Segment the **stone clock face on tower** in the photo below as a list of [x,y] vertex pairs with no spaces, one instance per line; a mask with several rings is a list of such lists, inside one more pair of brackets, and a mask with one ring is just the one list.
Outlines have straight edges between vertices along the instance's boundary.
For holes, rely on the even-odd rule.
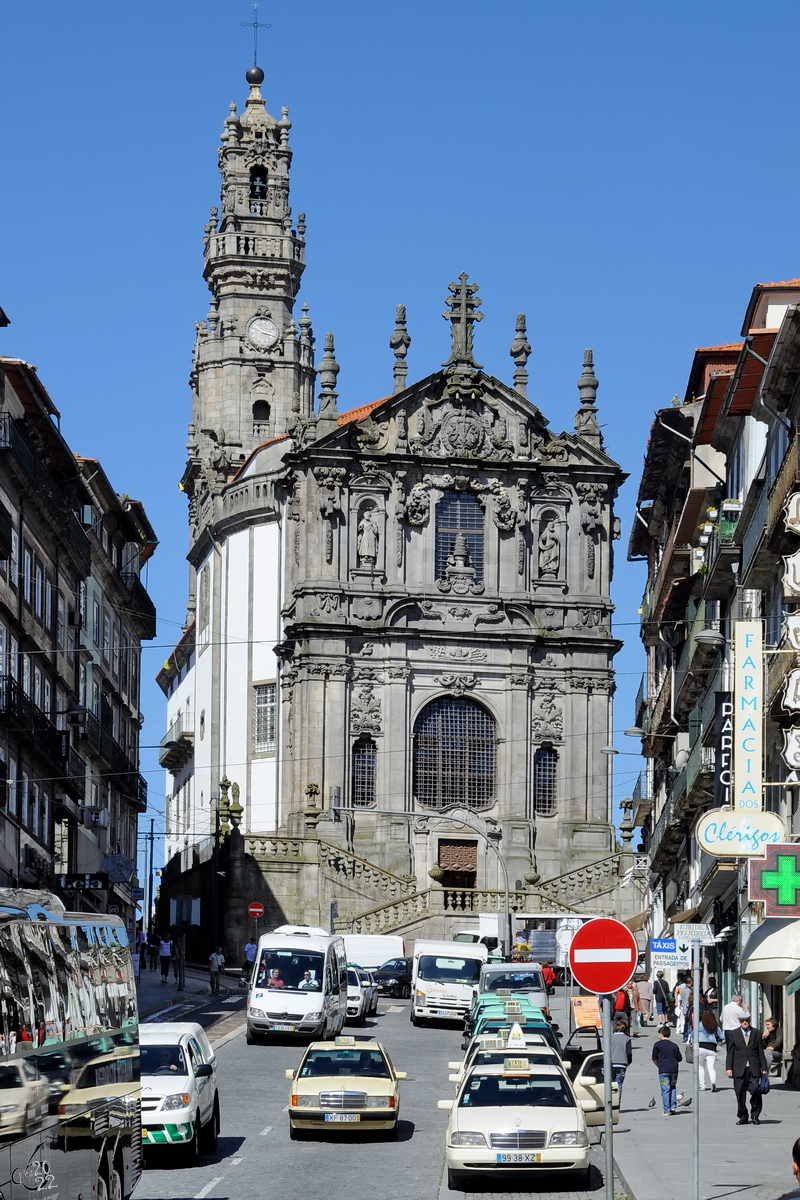
[[265,350],[274,346],[279,339],[279,331],[274,321],[266,317],[258,317],[251,321],[247,329],[247,335],[250,342],[258,349]]

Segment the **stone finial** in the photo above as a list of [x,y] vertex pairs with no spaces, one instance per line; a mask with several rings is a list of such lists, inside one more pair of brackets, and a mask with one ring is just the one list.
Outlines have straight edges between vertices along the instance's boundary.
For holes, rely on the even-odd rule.
[[335,389],[340,367],[334,356],[334,336],[332,332],[328,332],[325,337],[323,358],[318,371],[321,387],[319,398],[319,404],[317,428],[317,438],[322,437],[338,428],[338,409],[337,404],[338,394]]
[[443,318],[451,322],[451,354],[444,366],[464,366],[470,368],[481,368],[473,356],[473,328],[475,323],[483,319],[484,314],[477,311],[483,302],[477,295],[479,284],[469,283],[467,273],[463,272],[459,276],[458,282],[452,282],[447,286],[451,294],[445,301],[449,311],[443,312]]
[[575,421],[575,431],[585,440],[598,445],[603,445],[602,434],[597,420],[596,395],[599,383],[594,373],[593,354],[591,348],[587,348],[584,354],[583,371],[577,383],[581,401],[581,407],[576,414]]
[[516,320],[516,336],[511,345],[509,352],[516,366],[513,378],[515,389],[523,395],[527,395],[528,373],[526,369],[527,361],[531,353],[531,347],[526,336],[526,314],[519,313]]
[[309,306],[305,301],[301,307],[302,315],[298,322],[301,332],[300,340],[302,344],[311,346],[314,344],[314,340],[311,320],[309,316]]
[[299,213],[297,221],[297,233],[301,238],[305,236],[307,226],[306,221],[306,213]]
[[395,328],[390,338],[389,344],[394,353],[396,361],[393,368],[394,380],[394,395],[405,388],[408,368],[405,359],[411,342],[411,338],[406,329],[406,312],[405,305],[399,303],[396,308],[396,323]]

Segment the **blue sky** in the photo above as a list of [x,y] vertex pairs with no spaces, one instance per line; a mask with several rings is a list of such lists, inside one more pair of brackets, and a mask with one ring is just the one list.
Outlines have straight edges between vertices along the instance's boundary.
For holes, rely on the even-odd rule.
[[[800,275],[791,199],[798,191],[796,49],[800,35],[800,6],[789,2],[568,3],[317,0],[274,6],[263,1],[259,60],[268,77],[262,90],[274,115],[288,103],[293,126],[292,209],[308,214],[307,269],[300,298],[309,303],[319,346],[328,329],[335,331],[342,410],[391,391],[390,335],[397,302],[408,308],[410,380],[424,377],[447,357],[448,330],[441,318],[447,283],[463,270],[480,283],[485,318],[477,329],[476,355],[489,372],[511,382],[509,351],[517,311],[528,315],[530,395],[556,429],[572,428],[583,349],[593,346],[607,449],[632,477],[619,500],[624,540],[617,544],[616,631],[629,642],[619,656],[615,728],[628,726],[643,662],[636,631],[645,568],[624,561],[633,503],[652,412],[684,390],[694,346],[736,339],[753,283]],[[190,400],[187,383],[194,326],[209,306],[201,274],[203,225],[218,196],[216,146],[230,99],[243,103],[252,50],[247,0],[137,0],[136,4],[5,0],[0,13],[3,167],[0,302],[13,324],[0,334],[0,352],[34,362],[63,416],[62,428],[75,451],[100,458],[115,487],[144,501],[161,541],[147,580],[159,612],[159,638],[143,651],[143,678],[151,681],[180,634],[186,603],[186,512],[180,492]],[[145,684],[143,744],[156,744],[163,733],[163,697],[154,684]],[[164,784],[154,750],[142,751],[154,810],[162,809]],[[615,794],[629,795],[639,769],[635,758],[615,761]]]

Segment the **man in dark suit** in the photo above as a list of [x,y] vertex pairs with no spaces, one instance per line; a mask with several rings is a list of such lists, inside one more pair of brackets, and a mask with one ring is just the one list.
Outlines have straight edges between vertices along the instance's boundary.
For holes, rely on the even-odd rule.
[[[727,1076],[732,1078],[738,1106],[738,1125],[748,1124],[751,1119],[754,1125],[759,1125],[762,1105],[762,1094],[760,1088],[761,1075],[767,1073],[768,1067],[759,1033],[751,1028],[749,1013],[740,1018],[740,1028],[731,1032],[727,1047],[726,1070]],[[750,1118],[748,1118],[747,1101],[748,1092],[750,1096]]]

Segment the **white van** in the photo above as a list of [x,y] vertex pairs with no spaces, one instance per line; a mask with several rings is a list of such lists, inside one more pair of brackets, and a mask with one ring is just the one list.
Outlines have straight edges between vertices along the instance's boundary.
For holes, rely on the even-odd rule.
[[410,1020],[415,1025],[425,1019],[462,1019],[469,1010],[478,986],[481,967],[488,957],[487,946],[477,943],[433,941],[419,939],[415,942],[412,973],[412,986]]
[[366,969],[378,968],[391,959],[406,958],[406,953],[404,939],[399,935],[343,934],[348,962]]
[[190,1165],[196,1163],[202,1150],[216,1151],[220,1124],[220,1107],[217,1083],[215,1054],[204,1029],[197,1023],[154,1022],[139,1025],[142,1140],[144,1148],[164,1145],[182,1147]]
[[271,1034],[297,1034],[313,1040],[333,1038],[340,1033],[346,1017],[347,999],[347,973],[345,947],[341,936],[328,934],[309,927],[295,926],[262,935],[259,941],[248,993],[246,1027],[246,1042],[251,1045]]

